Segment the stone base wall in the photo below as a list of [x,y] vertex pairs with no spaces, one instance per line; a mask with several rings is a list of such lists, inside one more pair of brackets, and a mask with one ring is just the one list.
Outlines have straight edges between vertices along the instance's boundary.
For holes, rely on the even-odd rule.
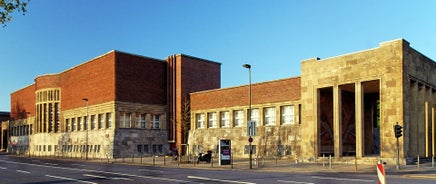
[[168,142],[168,134],[166,130],[159,130],[127,129],[118,129],[115,131],[114,152],[114,157],[123,157],[140,156],[163,155],[169,154],[170,150]]
[[[252,145],[256,147],[253,153],[254,156],[265,157],[288,157],[293,158],[298,157],[300,150],[300,133],[298,125],[290,125],[288,126],[267,126],[257,127],[257,136],[252,136],[253,140]],[[233,128],[201,129],[191,130],[189,134],[189,149],[188,154],[192,154],[196,155],[200,152],[205,152],[210,150],[216,155],[218,151],[219,140],[223,139],[227,139],[231,140],[231,146],[232,156],[235,158],[248,158],[249,154],[248,149],[249,143],[248,141],[249,137],[246,132],[246,127],[241,127],[235,128]]]

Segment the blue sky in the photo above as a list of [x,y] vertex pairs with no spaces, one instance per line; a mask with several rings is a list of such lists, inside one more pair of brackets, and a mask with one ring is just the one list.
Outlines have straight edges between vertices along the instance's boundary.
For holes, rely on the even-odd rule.
[[298,0],[277,0],[269,1],[247,0],[154,0],[129,0],[125,1],[97,0],[46,0],[42,1],[32,0],[27,7],[28,11],[24,17],[19,13],[14,14],[14,19],[5,27],[0,29],[0,111],[10,111],[10,93],[32,84],[36,76],[52,73],[58,73],[112,50],[117,50],[162,59],[173,54],[182,53],[222,63],[221,70],[221,80],[222,88],[247,84],[248,80],[247,70],[241,64],[248,63],[252,65],[252,82],[260,82],[296,76],[300,75],[300,60],[316,57],[325,58],[377,47],[380,42],[403,38],[410,42],[411,46],[436,61],[436,1],[376,0]]

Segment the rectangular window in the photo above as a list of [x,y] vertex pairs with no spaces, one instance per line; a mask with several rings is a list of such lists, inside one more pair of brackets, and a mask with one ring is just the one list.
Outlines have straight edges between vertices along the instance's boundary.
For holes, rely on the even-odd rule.
[[142,153],[142,145],[137,145],[137,151],[138,153]]
[[149,153],[149,145],[143,145],[144,154],[145,153]]
[[153,153],[157,153],[157,145],[152,145],[152,149]]
[[83,117],[83,123],[84,121],[83,125],[84,123],[84,128],[82,129],[86,130],[89,130],[88,124],[89,125],[88,121],[88,117],[86,116]]
[[153,115],[153,120],[152,118],[153,123],[152,121],[153,125],[153,129],[160,129],[160,116],[158,115]]
[[[250,148],[249,150],[250,146],[250,145],[249,145],[245,145],[244,150],[244,154],[250,154]],[[252,148],[252,154],[256,154],[256,145],[252,145],[251,144]]]
[[226,112],[220,112],[220,121],[221,127],[230,127],[230,116],[228,111],[224,111]]
[[136,126],[139,128],[145,129],[146,127],[146,114],[138,114],[137,121],[138,125]]
[[158,151],[159,153],[163,153],[163,145],[158,145]]
[[235,110],[234,113],[234,127],[240,127],[244,125],[244,114],[243,110]]
[[102,129],[104,128],[104,123],[105,125],[104,119],[104,115],[102,114],[98,114],[98,116],[99,128]]
[[271,126],[276,125],[276,111],[275,107],[267,107],[269,108],[264,108],[264,118],[265,126]]
[[78,127],[78,129],[77,127],[78,131],[82,130],[83,125],[82,118],[81,117],[77,117]]
[[196,128],[205,128],[204,125],[205,117],[203,116],[206,116],[202,113],[198,113],[200,114],[196,114]]
[[281,124],[284,125],[294,124],[294,106],[292,105],[288,105],[290,106],[282,106],[281,109]]
[[71,131],[71,125],[69,120],[71,119],[67,119],[65,120],[66,124],[66,131],[69,132]]
[[251,121],[255,121],[256,122],[256,126],[259,126],[260,122],[259,115],[259,109],[255,108],[257,109],[251,109],[251,118],[250,116]]
[[208,127],[211,128],[217,128],[217,120],[216,113],[214,112],[210,112],[212,113],[208,113]]
[[110,113],[106,113],[106,126],[107,128],[111,128],[112,126],[112,114]]
[[121,128],[130,128],[131,122],[131,113],[123,113],[121,123],[122,121]]
[[76,121],[76,119],[75,118],[71,118],[72,126],[72,131],[76,131],[77,126]]
[[97,127],[96,126],[97,124],[96,115],[91,115],[91,128],[89,129],[96,129]]

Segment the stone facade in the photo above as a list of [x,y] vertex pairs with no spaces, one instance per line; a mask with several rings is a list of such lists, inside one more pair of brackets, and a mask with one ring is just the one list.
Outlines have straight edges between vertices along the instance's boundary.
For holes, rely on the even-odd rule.
[[[397,124],[403,127],[403,136],[398,138],[400,164],[404,164],[417,156],[430,157],[436,153],[435,139],[436,66],[435,62],[410,47],[407,41],[400,39],[382,43],[376,48],[325,59],[314,58],[302,61],[302,76],[288,84],[279,84],[281,80],[270,82],[279,86],[275,88],[257,88],[257,93],[288,95],[293,99],[283,99],[278,102],[270,96],[261,97],[253,95],[253,100],[263,99],[263,102],[253,102],[253,108],[265,109],[273,104],[277,109],[285,104],[290,104],[294,106],[294,117],[296,124],[289,126],[283,126],[278,124],[274,126],[265,126],[264,121],[268,118],[265,114],[259,113],[260,121],[258,129],[258,135],[254,139],[258,155],[263,156],[273,155],[283,147],[278,145],[290,145],[290,155],[303,161],[313,161],[325,156],[331,155],[338,160],[344,160],[357,158],[358,162],[374,162],[380,158],[394,164],[397,156],[397,139],[395,135],[393,126]],[[215,150],[218,139],[229,139],[234,141],[234,157],[248,157],[242,150],[248,144],[246,132],[247,124],[246,118],[240,127],[233,127],[233,123],[238,121],[231,117],[231,127],[197,127],[198,122],[208,121],[208,117],[211,112],[217,113],[239,109],[244,109],[244,117],[247,116],[248,93],[242,93],[247,90],[248,86],[239,87],[208,91],[191,94],[192,113],[191,128],[189,140],[191,146]],[[299,87],[292,90],[282,90],[298,83]],[[277,110],[276,121],[280,121],[281,112]],[[263,83],[253,85],[263,86]]]

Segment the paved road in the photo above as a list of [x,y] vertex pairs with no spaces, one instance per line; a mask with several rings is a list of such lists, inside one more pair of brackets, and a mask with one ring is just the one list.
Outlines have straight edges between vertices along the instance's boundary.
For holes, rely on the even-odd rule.
[[[242,184],[261,183],[287,183],[310,184],[339,184],[346,183],[363,184],[376,183],[377,179],[375,173],[306,172],[276,172],[257,170],[246,170],[214,169],[210,168],[206,169],[167,167],[139,166],[135,165],[115,164],[92,162],[85,162],[74,160],[55,160],[35,158],[17,157],[5,155],[0,155],[0,183],[4,184],[21,183],[25,184],[60,183],[64,184],[73,183],[103,184],[108,183],[121,183],[125,184],[132,183],[225,183],[238,183]],[[436,180],[432,180],[431,175],[424,175],[424,178],[414,177],[419,175],[396,174],[387,177],[388,183],[436,183]]]

